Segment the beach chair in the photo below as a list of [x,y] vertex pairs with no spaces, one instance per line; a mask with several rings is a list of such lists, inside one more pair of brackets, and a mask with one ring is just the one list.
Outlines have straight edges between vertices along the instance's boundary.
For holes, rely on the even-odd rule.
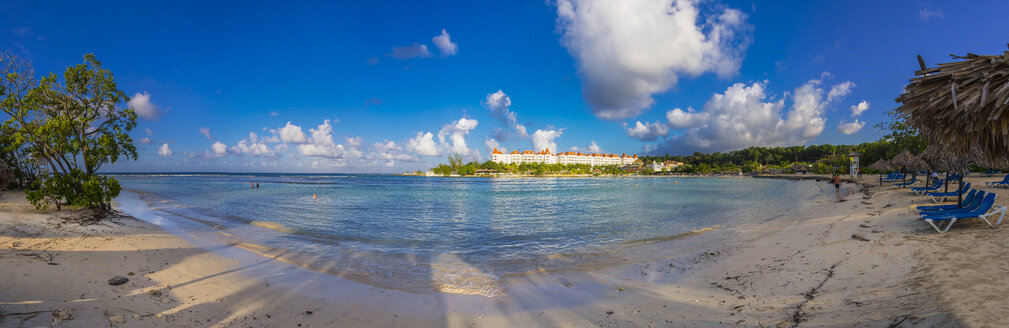
[[911,187],[910,190],[915,193],[915,194],[920,196],[923,195],[928,192],[938,190],[942,185],[944,181],[943,179],[938,179],[931,185],[933,186],[925,187]]
[[993,187],[1003,187],[1007,185],[1009,185],[1009,174],[1008,174],[1000,181],[995,181],[985,182],[986,186]]
[[939,205],[931,205],[919,206],[916,208],[920,214],[924,212],[931,212],[940,210],[964,208],[969,207],[970,203],[974,200],[976,196],[983,198],[985,192],[972,189],[966,194],[965,194],[963,199],[959,205],[955,204]]
[[906,182],[898,183],[893,183],[893,187],[894,186],[902,188],[903,187],[912,185],[916,183],[917,181],[917,177],[915,176],[913,176],[911,180]]
[[[934,228],[937,232],[942,233],[946,232],[956,221],[971,218],[979,218],[993,229],[1000,224],[1007,210],[1006,206],[994,206],[994,201],[997,195],[994,193],[988,193],[984,198],[980,204],[972,210],[967,212],[945,213],[940,213],[932,215],[923,215],[923,219]],[[989,219],[989,217],[999,213],[998,221],[993,224]],[[939,221],[950,221],[944,228],[941,228],[935,223]]]
[[939,203],[946,200],[947,197],[953,197],[966,192],[968,189],[969,191],[972,183],[966,183],[962,186],[957,191],[947,192],[928,192],[927,195],[931,197],[934,203]]
[[898,173],[891,173],[886,176],[887,177],[882,177],[880,178],[880,182],[889,182],[902,179],[905,175]]
[[971,201],[965,204],[961,207],[953,207],[944,209],[925,211],[919,211],[919,215],[924,216],[932,215],[953,214],[958,213],[969,212],[977,208],[982,202],[986,194],[984,191],[979,191],[972,199]]

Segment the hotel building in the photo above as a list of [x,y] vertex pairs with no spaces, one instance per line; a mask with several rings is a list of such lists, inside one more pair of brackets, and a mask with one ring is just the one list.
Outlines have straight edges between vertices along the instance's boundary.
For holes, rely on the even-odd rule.
[[492,161],[502,164],[523,163],[567,164],[584,164],[592,166],[613,165],[625,165],[633,163],[637,158],[636,153],[632,156],[609,154],[588,154],[572,152],[565,152],[553,154],[547,149],[540,152],[526,151],[516,151],[506,154],[500,151],[495,148],[492,152]]

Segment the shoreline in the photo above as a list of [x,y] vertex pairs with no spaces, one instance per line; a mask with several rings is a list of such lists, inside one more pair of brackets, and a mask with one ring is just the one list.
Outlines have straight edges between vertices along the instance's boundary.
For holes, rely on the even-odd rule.
[[[444,293],[420,294],[377,288],[278,261],[231,245],[219,246],[206,235],[176,236],[167,228],[131,218],[119,218],[87,227],[63,221],[67,213],[39,213],[25,203],[21,192],[0,192],[0,307],[0,325],[50,325],[53,309],[74,312],[70,326],[273,326],[301,324],[319,326],[649,326],[697,324],[704,326],[766,326],[951,325],[997,325],[1006,321],[993,313],[1006,307],[990,297],[1002,288],[988,288],[1004,269],[995,260],[976,266],[967,282],[956,270],[982,255],[998,257],[1000,247],[975,248],[979,244],[1009,244],[1000,232],[966,222],[941,236],[914,218],[909,206],[923,203],[904,189],[880,188],[865,176],[845,201],[812,203],[812,217],[797,217],[792,214],[744,231],[745,235],[725,244],[700,246],[677,256],[583,271],[537,272],[503,278],[510,288],[505,296],[490,297]],[[104,282],[116,274],[131,280],[117,288]],[[856,234],[870,241],[853,239]],[[994,177],[970,180],[998,180]]]

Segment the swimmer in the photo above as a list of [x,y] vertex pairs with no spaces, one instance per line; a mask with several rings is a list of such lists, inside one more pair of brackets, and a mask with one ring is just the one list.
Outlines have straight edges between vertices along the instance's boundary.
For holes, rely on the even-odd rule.
[[313,194],[313,200],[316,200],[317,198],[317,194]]

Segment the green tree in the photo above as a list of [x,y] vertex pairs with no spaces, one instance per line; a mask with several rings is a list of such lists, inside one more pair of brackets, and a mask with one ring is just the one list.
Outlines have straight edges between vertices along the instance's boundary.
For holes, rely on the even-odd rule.
[[[13,132],[14,139],[23,143],[28,150],[31,157],[43,160],[49,167],[26,191],[27,197],[40,210],[54,204],[58,209],[63,205],[83,206],[106,213],[111,209],[111,199],[119,195],[120,187],[114,178],[97,175],[97,171],[106,163],[114,163],[121,158],[136,159],[137,153],[129,133],[136,125],[136,114],[133,108],[125,106],[129,99],[117,86],[112,73],[104,68],[93,54],[86,54],[83,63],[68,67],[64,72],[62,82],[52,73],[20,92],[4,88],[0,109],[11,117],[4,123],[5,130]],[[15,65],[4,77],[4,85],[13,84],[31,71]]]

